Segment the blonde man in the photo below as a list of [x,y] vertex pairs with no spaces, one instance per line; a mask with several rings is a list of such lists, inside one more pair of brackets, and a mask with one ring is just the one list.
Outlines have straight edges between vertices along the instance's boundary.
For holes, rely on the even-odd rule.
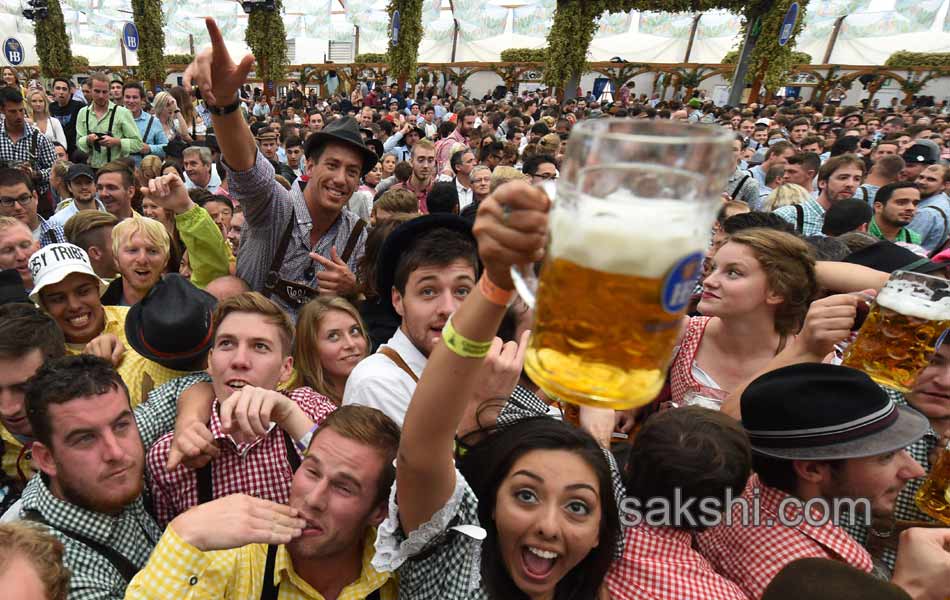
[[162,222],[146,217],[135,216],[118,223],[112,230],[112,250],[120,276],[111,282],[102,299],[104,305],[132,306],[142,300],[151,288],[158,282],[165,270],[169,259],[170,238]]
[[33,285],[33,278],[28,266],[29,259],[40,247],[39,242],[34,240],[31,232],[27,226],[20,221],[12,217],[0,217],[0,270],[11,269],[16,269],[22,279],[25,290],[30,290]]
[[4,590],[4,596],[21,600],[66,600],[70,577],[70,571],[63,565],[64,545],[54,537],[37,527],[20,522],[0,524],[0,589]]

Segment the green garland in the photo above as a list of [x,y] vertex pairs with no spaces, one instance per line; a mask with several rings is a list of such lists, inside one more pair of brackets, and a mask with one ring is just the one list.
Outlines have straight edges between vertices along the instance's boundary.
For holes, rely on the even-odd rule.
[[287,37],[282,18],[283,5],[281,0],[275,0],[275,11],[254,10],[248,17],[248,23],[245,34],[245,40],[257,60],[256,73],[264,82],[274,82],[283,80],[288,61],[286,41]]
[[604,11],[606,2],[602,0],[558,0],[552,26],[547,39],[547,53],[543,81],[549,86],[561,88],[573,77],[580,77],[586,70],[587,52],[597,28],[596,18]]
[[370,64],[385,63],[387,60],[387,55],[383,53],[362,53],[355,56],[354,62],[361,64]]
[[165,63],[168,65],[188,65],[195,59],[194,55],[190,54],[169,54],[164,57]]
[[35,22],[35,30],[36,48],[41,68],[42,75],[47,78],[60,77],[70,77],[73,73],[73,59],[70,47],[70,40],[66,33],[63,14],[59,0],[48,0],[48,16],[44,19]]
[[905,51],[898,51],[889,56],[883,66],[894,68],[933,67],[941,67],[950,66],[950,53],[928,53]]
[[[791,65],[810,65],[813,59],[811,55],[805,52],[797,51],[791,51],[790,62]],[[721,60],[721,64],[728,65],[734,65],[738,60],[739,50],[730,50]],[[752,83],[755,73],[751,70],[746,73],[746,83]],[[733,73],[731,72],[724,76],[728,81],[732,82]],[[786,76],[789,71],[786,71]]]
[[73,74],[78,74],[90,72],[90,62],[87,57],[79,55],[73,55],[72,59],[70,72]]
[[138,65],[137,76],[151,84],[163,82],[165,78],[165,64],[164,47],[165,43],[163,14],[160,0],[132,0],[133,19],[140,36],[140,43],[137,51]]
[[397,9],[400,14],[400,26],[397,44],[390,46],[387,56],[390,75],[397,79],[404,80],[409,79],[417,72],[418,49],[423,36],[422,19],[423,0],[390,0],[388,11],[390,18],[390,33],[392,29],[392,16]]
[[503,50],[500,55],[501,62],[544,62],[547,57],[547,49],[512,48],[512,49]]

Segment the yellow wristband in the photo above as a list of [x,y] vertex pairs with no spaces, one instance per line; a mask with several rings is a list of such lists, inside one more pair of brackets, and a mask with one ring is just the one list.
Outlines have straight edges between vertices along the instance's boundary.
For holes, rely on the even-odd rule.
[[443,328],[442,333],[442,341],[450,351],[463,358],[483,358],[488,354],[492,341],[479,342],[466,338],[457,332],[452,325],[451,318],[449,318]]

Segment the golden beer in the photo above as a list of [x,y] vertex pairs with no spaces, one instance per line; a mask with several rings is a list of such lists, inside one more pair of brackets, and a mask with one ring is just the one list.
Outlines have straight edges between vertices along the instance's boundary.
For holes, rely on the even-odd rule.
[[879,294],[858,334],[857,338],[845,352],[842,364],[863,371],[878,383],[905,393],[910,391],[919,373],[927,366],[941,335],[950,325],[950,298],[941,294],[950,291],[950,284],[945,280],[907,272],[899,272],[894,274]]
[[[606,222],[558,209],[552,212],[550,254],[541,271],[531,340],[526,355],[525,369],[532,380],[551,396],[574,403],[619,409],[646,404],[655,398],[664,385],[666,369],[681,329],[682,313],[695,286],[705,239],[696,218],[696,208],[685,204],[653,200],[658,216],[665,207],[664,219],[688,209],[691,214],[667,227],[656,240],[675,238],[670,245],[651,247],[651,241],[638,236],[641,224],[623,226],[612,219]],[[598,201],[587,199],[584,206],[596,207]]]
[[622,410],[651,402],[661,390],[685,312],[695,286],[726,178],[735,168],[732,133],[721,128],[659,120],[592,119],[579,124],[571,131],[555,190],[545,190],[554,201],[549,217],[549,245],[539,274],[533,265],[512,266],[512,277],[519,294],[535,309],[532,334],[525,356],[525,372],[553,400]]
[[915,498],[917,506],[922,512],[943,523],[950,525],[950,442],[939,455],[929,475],[919,489]]

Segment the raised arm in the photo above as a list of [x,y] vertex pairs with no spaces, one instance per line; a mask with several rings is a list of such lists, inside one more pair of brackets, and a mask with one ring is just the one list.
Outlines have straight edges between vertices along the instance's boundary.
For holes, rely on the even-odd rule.
[[[417,386],[405,418],[397,463],[399,518],[404,532],[408,534],[430,519],[445,503],[452,494],[455,484],[453,453],[454,436],[482,372],[483,357],[466,358],[450,349],[443,340],[433,351]],[[548,198],[543,192],[518,181],[502,187],[480,205],[474,230],[485,269],[484,277],[503,290],[513,290],[513,285],[509,271],[511,265],[533,263],[542,256],[547,224]],[[481,281],[449,320],[458,336],[476,344],[491,343],[507,308],[488,300],[481,290]],[[516,353],[525,351],[510,341],[501,352]]]
[[[214,20],[206,17],[206,24],[212,44],[211,49],[206,49],[199,54],[185,72],[184,79],[184,86],[197,85],[210,109],[227,107],[238,99],[238,91],[245,82],[255,59],[252,55],[245,55],[239,63],[235,64],[228,51],[220,31]],[[222,155],[231,169],[237,171],[247,171],[254,165],[257,149],[253,135],[240,110],[236,110],[226,115],[215,115],[212,109],[212,121]]]
[[142,194],[160,206],[175,213],[176,224],[184,245],[188,249],[192,271],[191,281],[199,288],[203,288],[215,278],[228,274],[229,255],[226,243],[220,230],[205,209],[194,204],[187,192],[184,184],[176,173],[172,173],[150,180],[148,186],[141,189]]
[[808,311],[801,332],[789,341],[785,349],[774,357],[766,366],[735,389],[723,403],[720,410],[737,419],[741,419],[740,401],[741,395],[749,384],[763,374],[789,365],[811,362],[821,362],[833,349],[836,344],[848,338],[854,325],[859,297],[851,294],[838,294],[813,302]]
[[816,274],[819,286],[822,288],[841,293],[855,292],[869,289],[878,290],[888,281],[890,274],[860,265],[850,263],[827,261],[818,261],[816,265]]

